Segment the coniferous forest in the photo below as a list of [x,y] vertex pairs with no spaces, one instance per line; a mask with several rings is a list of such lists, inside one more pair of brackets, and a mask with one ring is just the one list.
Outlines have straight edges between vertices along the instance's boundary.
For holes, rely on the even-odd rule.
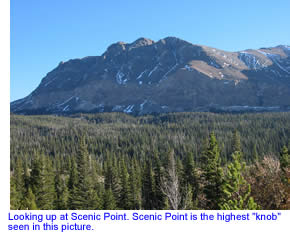
[[60,209],[84,209],[91,210],[104,209],[108,210],[119,209],[159,209],[290,209],[290,113],[226,114],[204,113],[173,113],[135,117],[121,113],[102,113],[98,114],[76,114],[68,116],[31,116],[11,115],[10,180],[10,201],[11,209]]

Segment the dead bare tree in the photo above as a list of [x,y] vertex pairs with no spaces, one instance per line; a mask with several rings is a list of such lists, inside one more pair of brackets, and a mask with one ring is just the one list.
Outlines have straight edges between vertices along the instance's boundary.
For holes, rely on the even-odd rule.
[[179,181],[177,173],[176,162],[174,156],[174,152],[175,151],[171,150],[168,155],[168,165],[166,170],[166,174],[162,179],[161,185],[161,189],[164,195],[167,197],[171,207],[174,210],[178,210],[181,200]]

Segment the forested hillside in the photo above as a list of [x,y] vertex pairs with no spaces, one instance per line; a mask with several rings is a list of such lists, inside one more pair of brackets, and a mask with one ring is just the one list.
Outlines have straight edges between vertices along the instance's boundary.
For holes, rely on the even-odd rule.
[[56,116],[29,116],[11,115],[11,209],[289,209],[289,171],[290,113],[232,114],[197,113],[176,113],[135,117],[120,113],[103,113],[101,114],[81,114],[64,117]]

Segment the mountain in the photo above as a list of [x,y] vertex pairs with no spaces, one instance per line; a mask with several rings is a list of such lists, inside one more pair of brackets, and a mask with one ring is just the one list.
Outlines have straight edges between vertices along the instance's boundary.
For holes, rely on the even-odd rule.
[[141,38],[132,43],[118,42],[110,46],[102,56],[93,56],[62,62],[42,79],[40,84],[31,94],[24,98],[11,103],[11,112],[23,114],[30,114],[49,113],[64,114],[76,112],[104,112],[117,111],[141,115],[151,113],[186,111],[208,111],[212,110],[231,111],[277,111],[290,110],[290,46],[282,45],[271,48],[264,48],[234,52],[229,52],[201,45],[195,45],[174,37],[167,37],[156,42],[145,38]]

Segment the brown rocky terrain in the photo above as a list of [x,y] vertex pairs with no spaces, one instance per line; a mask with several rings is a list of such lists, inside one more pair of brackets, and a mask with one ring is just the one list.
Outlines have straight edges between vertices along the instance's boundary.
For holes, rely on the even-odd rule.
[[95,56],[61,62],[58,66],[44,77],[39,85],[29,96],[11,103],[11,111],[17,113],[28,114],[51,113],[64,114],[76,112],[88,112],[119,111],[136,114],[182,111],[290,111],[290,47],[283,45],[271,48],[265,48],[235,52],[229,52],[205,46],[195,45],[174,37],[169,37],[155,42],[149,39],[141,38],[132,43],[119,42],[111,45],[102,56]]

